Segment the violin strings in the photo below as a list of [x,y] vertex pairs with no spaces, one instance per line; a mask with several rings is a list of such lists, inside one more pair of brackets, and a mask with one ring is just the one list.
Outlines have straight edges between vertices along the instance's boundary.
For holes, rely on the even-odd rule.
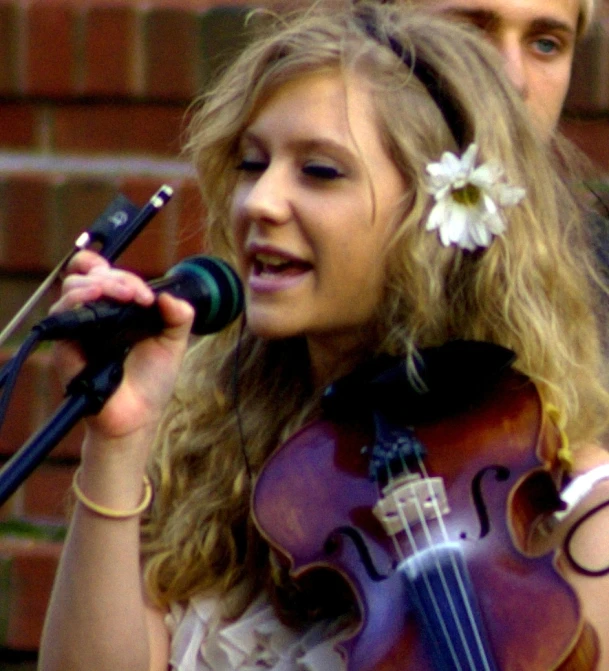
[[[436,616],[441,626],[443,635],[448,645],[456,670],[461,671],[461,666],[452,642],[443,616],[434,591],[429,581],[429,577],[427,573],[423,572],[422,577]],[[419,551],[417,543],[413,533],[396,496],[395,492],[391,492],[403,529],[406,535],[411,548],[412,553],[416,555]],[[402,561],[406,558],[398,544],[398,556]],[[402,465],[404,472],[412,473],[406,463],[402,460]],[[390,466],[388,463],[387,468],[389,483],[393,477]],[[394,535],[395,542],[398,542]]]
[[[491,667],[487,658],[481,635],[470,602],[465,585],[465,581],[461,569],[456,562],[453,554],[451,552],[450,559],[452,567],[467,614],[476,642],[477,647],[484,664],[485,671],[490,671]],[[440,508],[437,498],[433,490],[429,473],[422,459],[418,456],[418,466],[428,490],[428,493],[437,518],[441,533],[446,542],[450,542],[444,518],[444,514]],[[468,658],[469,656],[469,646],[467,646]],[[424,519],[424,514],[419,516]]]
[[[402,552],[402,549],[397,539],[397,534],[389,534],[390,537],[393,544],[395,553],[399,561],[404,561],[405,557]],[[378,480],[376,481],[377,489],[377,500],[380,500],[384,498],[384,496],[381,490]]]
[[[453,622],[456,628],[467,657],[469,668],[474,670],[476,669],[472,654],[470,650],[467,638],[457,611],[457,607],[447,581],[445,573],[445,568],[440,564],[435,548],[430,528],[418,498],[414,496],[414,502],[419,520],[424,532],[428,547],[431,551],[433,557],[437,575],[439,576],[445,599],[449,607]],[[457,666],[461,668],[460,664],[457,660],[449,633],[444,618],[444,614],[441,608],[437,613],[438,618],[442,623],[442,629],[445,634],[446,641],[451,649],[451,653]],[[429,580],[425,580],[425,584],[429,595],[436,604],[437,597]],[[428,571],[425,567],[421,567],[424,574]],[[449,540],[445,536],[445,541]]]
[[[444,567],[440,564],[437,554],[434,550],[434,543],[429,525],[419,499],[415,496],[413,500],[419,521],[429,548],[432,552],[437,573],[457,631],[467,658],[470,669],[476,670],[476,665],[455,604],[454,599],[448,584]],[[470,602],[461,570],[456,562],[453,554],[449,553],[451,566],[467,615],[485,671],[490,671],[490,667],[477,623]],[[458,671],[462,668],[448,630],[447,623],[429,578],[428,569],[422,567],[421,576],[448,649],[454,665]],[[450,541],[444,519],[444,514],[440,507],[425,465],[420,457],[418,457],[419,470],[426,483],[430,500],[434,510],[442,536],[446,543]],[[414,557],[421,552],[395,491],[390,492],[403,529]],[[392,538],[398,558],[403,561],[405,556],[395,534]],[[387,462],[386,467],[389,483],[393,478],[391,465]],[[411,474],[409,467],[402,458],[402,469],[404,473]]]

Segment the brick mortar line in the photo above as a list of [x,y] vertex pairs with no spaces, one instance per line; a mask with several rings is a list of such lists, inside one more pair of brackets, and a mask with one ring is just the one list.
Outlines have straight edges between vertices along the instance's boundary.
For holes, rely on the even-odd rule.
[[46,173],[89,176],[154,176],[170,178],[195,178],[194,168],[186,161],[175,159],[158,159],[142,157],[88,157],[21,154],[4,152],[0,151],[0,177],[14,173]]

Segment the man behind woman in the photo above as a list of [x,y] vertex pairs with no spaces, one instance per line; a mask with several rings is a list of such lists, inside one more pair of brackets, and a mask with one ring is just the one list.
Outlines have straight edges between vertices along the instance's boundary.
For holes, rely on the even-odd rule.
[[416,4],[454,19],[463,21],[479,28],[500,54],[505,72],[529,110],[542,137],[550,139],[557,126],[569,87],[576,41],[584,36],[594,18],[597,0],[412,0]]

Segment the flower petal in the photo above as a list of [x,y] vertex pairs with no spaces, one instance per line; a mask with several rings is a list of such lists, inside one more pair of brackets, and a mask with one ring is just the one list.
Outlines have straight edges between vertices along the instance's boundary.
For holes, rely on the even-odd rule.
[[474,170],[470,177],[470,182],[482,189],[490,189],[501,179],[503,172],[500,168],[490,163],[485,163]]
[[[526,193],[523,188],[511,186],[502,181],[504,174],[502,167],[497,162],[489,161],[475,168],[478,146],[473,142],[460,157],[451,152],[444,152],[439,162],[430,163],[426,168],[430,177],[427,186],[428,192],[434,196],[436,203],[432,209],[426,224],[426,230],[438,230],[440,239],[444,247],[453,244],[467,250],[490,246],[494,235],[505,233],[506,225],[499,208],[515,205],[523,199]],[[470,192],[474,187],[481,196],[474,198],[464,198],[464,189]]]
[[469,173],[473,170],[477,156],[478,148],[477,144],[472,143],[467,149],[461,158],[461,164],[465,172]]
[[524,198],[526,194],[526,190],[521,187],[514,187],[506,185],[498,185],[497,201],[500,206],[505,207],[513,206],[521,202]]
[[467,225],[468,215],[468,208],[456,204],[448,210],[448,216],[444,226],[440,227],[441,238],[445,246],[454,243],[460,245],[468,238],[468,229]]
[[426,230],[434,230],[440,228],[448,216],[446,211],[447,203],[445,199],[437,202],[430,213],[426,223]]

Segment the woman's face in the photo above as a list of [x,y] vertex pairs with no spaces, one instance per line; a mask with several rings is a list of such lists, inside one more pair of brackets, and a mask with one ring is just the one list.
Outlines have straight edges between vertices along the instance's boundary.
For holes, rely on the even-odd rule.
[[279,88],[266,101],[246,129],[240,142],[239,177],[232,201],[231,218],[237,244],[239,269],[245,285],[247,322],[252,331],[263,338],[306,336],[315,372],[321,379],[350,358],[364,343],[366,331],[382,293],[384,269],[384,249],[393,230],[394,216],[405,188],[404,180],[382,145],[369,92],[360,80],[329,72],[306,75]]

